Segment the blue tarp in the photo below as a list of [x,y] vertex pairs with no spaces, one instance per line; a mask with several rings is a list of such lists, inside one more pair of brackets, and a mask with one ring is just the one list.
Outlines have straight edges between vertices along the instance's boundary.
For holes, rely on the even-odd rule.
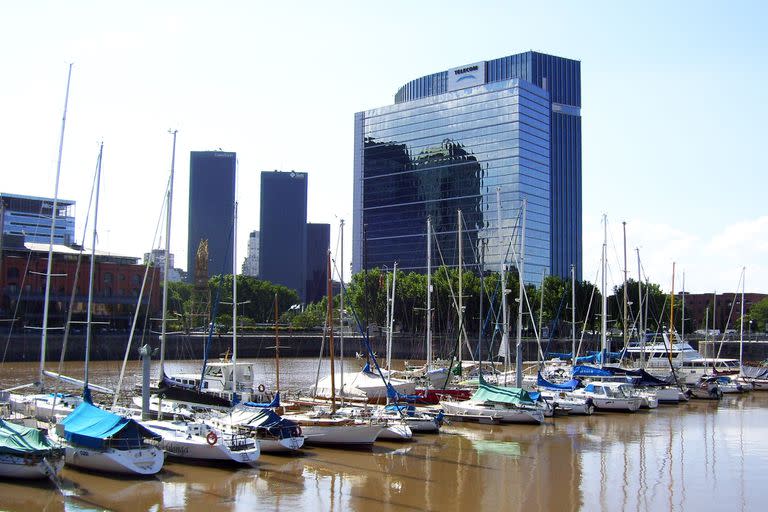
[[127,449],[140,447],[144,438],[160,439],[161,438],[132,419],[126,418],[104,410],[97,407],[85,400],[71,413],[60,422],[64,427],[65,436],[66,440],[75,445],[99,449],[108,445],[114,448]]
[[537,376],[537,387],[552,390],[568,391],[572,391],[577,388],[580,383],[577,379],[572,379],[566,383],[558,384],[550,382],[543,378],[540,371]]
[[280,406],[280,397],[279,392],[275,394],[273,400],[269,403],[265,403],[245,402],[242,404],[251,407],[268,408],[275,408]]
[[259,408],[259,414],[246,424],[256,428],[261,428],[265,429],[275,436],[281,439],[291,437],[298,434],[298,424],[279,415],[270,409],[263,408]]
[[604,377],[611,376],[614,374],[612,372],[599,368],[588,366],[574,366],[572,372],[573,377],[581,376],[590,377],[598,377],[596,376]]
[[547,352],[546,354],[546,358],[555,358],[564,360],[568,360],[572,358],[572,353]]

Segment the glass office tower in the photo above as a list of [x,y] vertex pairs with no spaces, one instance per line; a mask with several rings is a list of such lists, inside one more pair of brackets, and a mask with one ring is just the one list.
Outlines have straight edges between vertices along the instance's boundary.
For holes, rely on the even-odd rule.
[[[467,65],[412,80],[397,92],[394,105],[355,114],[355,138],[353,228],[353,270],[390,265],[397,260],[401,268],[422,271],[426,264],[426,218],[430,216],[440,249],[433,264],[458,264],[457,209],[462,211],[463,262],[469,266],[479,261],[483,250],[487,270],[498,270],[502,251],[514,266],[513,248],[519,252],[520,212],[523,199],[527,200],[525,259],[527,282],[539,282],[543,270],[564,277],[569,275],[572,263],[581,276],[581,161],[580,62],[533,52]],[[502,240],[498,238],[496,188],[501,190]]]
[[200,240],[208,240],[208,268],[209,276],[220,274],[233,274],[232,236],[233,232],[236,170],[236,152],[209,151],[197,152],[192,151],[190,156],[189,216],[188,225],[188,252],[187,281],[194,282],[195,276],[195,260]]

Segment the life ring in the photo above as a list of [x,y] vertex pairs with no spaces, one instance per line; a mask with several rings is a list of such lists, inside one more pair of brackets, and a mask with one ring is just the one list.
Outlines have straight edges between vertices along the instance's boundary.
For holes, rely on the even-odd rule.
[[216,433],[213,431],[209,431],[207,435],[206,436],[206,440],[209,445],[210,446],[214,446],[216,443],[218,438]]
[[257,389],[259,393],[263,393],[265,390],[265,386],[263,384],[259,384],[257,388]]

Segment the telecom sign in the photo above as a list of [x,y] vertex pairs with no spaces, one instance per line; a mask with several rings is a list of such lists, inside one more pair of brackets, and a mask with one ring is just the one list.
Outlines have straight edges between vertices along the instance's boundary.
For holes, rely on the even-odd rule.
[[469,87],[485,84],[485,72],[486,64],[484,61],[455,68],[448,71],[448,91],[453,91]]

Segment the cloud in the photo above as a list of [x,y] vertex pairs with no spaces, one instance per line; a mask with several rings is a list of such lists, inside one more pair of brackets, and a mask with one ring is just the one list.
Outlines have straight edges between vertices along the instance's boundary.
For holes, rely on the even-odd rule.
[[[717,232],[693,234],[684,228],[686,220],[683,215],[676,217],[674,224],[649,222],[641,220],[627,222],[627,240],[628,274],[631,279],[637,279],[637,256],[634,248],[639,249],[644,278],[661,285],[662,289],[669,291],[672,284],[672,263],[676,262],[675,281],[675,291],[683,289],[683,273],[685,277],[685,290],[693,293],[722,292],[740,292],[740,279],[742,267],[746,268],[746,292],[768,293],[768,216],[744,220],[722,227]],[[623,278],[623,236],[621,222],[614,223],[608,222],[608,287],[620,285]],[[584,229],[584,257],[583,278],[592,281],[598,273],[603,236],[602,226],[598,223],[591,229]]]

